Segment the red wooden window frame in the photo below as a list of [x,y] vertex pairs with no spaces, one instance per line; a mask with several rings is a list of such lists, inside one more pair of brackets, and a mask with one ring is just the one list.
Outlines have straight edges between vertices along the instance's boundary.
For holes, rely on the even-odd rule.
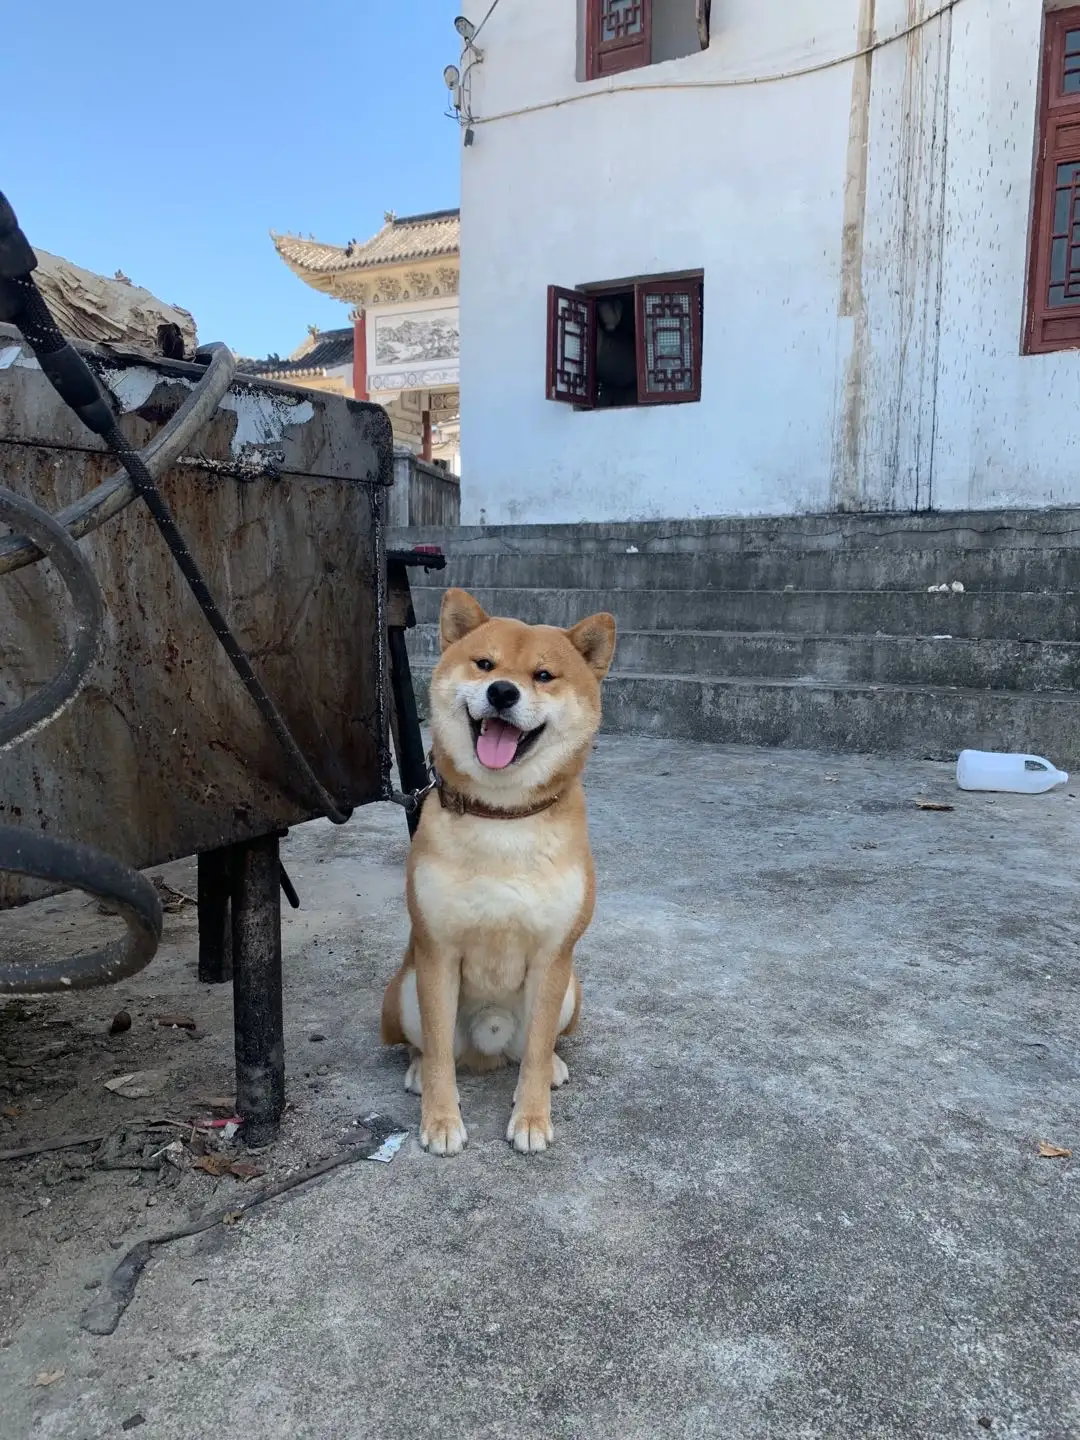
[[[1049,12],[1045,17],[1038,122],[1038,140],[1030,249],[1027,311],[1022,350],[1030,355],[1080,347],[1080,90],[1065,91],[1066,39],[1069,32],[1080,32],[1080,6]],[[1067,298],[1064,304],[1050,304],[1055,239],[1065,244]],[[1065,231],[1055,232],[1055,214],[1059,194],[1066,186],[1057,182],[1059,167],[1075,165]],[[1080,50],[1067,58],[1074,71],[1080,70]]]
[[[547,398],[583,408],[592,408],[596,402],[596,304],[593,298],[580,291],[550,285],[548,290],[547,343]],[[580,348],[580,355],[573,354],[574,347]]]
[[[638,370],[638,405],[696,402],[701,396],[702,283],[700,276],[686,279],[647,280],[635,285],[636,324],[635,328]],[[689,349],[689,363],[680,368],[649,365],[649,328],[665,321],[677,321],[679,344]],[[650,315],[649,300],[663,301],[664,296],[684,297],[685,305],[671,305],[665,315]]]
[[608,39],[603,38],[604,22],[610,0],[586,0],[586,79],[590,80],[650,65],[652,55],[652,0],[628,0],[640,10],[642,23],[639,33]]
[[711,12],[711,0],[696,0],[696,21],[700,46],[702,50],[708,49],[710,44]]
[[[605,295],[634,291],[638,405],[673,404],[700,401],[702,383],[703,278],[701,274],[680,277],[667,275],[597,287],[589,290],[549,286],[547,308],[546,398],[587,410],[597,405],[596,349],[596,303]],[[683,341],[690,341],[689,385],[673,389],[671,369],[648,365],[647,329],[654,319],[649,313],[648,298],[668,295],[685,295]],[[680,319],[677,306],[671,314]],[[582,353],[572,353],[583,345]]]

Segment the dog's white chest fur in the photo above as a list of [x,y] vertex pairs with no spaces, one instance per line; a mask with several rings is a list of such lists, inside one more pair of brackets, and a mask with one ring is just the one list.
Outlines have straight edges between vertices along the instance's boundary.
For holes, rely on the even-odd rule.
[[480,996],[501,997],[521,989],[530,961],[552,958],[566,942],[580,916],[586,893],[586,873],[580,858],[569,849],[559,829],[538,819],[499,821],[472,818],[469,824],[447,828],[447,843],[430,847],[430,853],[418,863],[413,877],[415,901],[434,940],[456,952],[461,961],[463,990]]

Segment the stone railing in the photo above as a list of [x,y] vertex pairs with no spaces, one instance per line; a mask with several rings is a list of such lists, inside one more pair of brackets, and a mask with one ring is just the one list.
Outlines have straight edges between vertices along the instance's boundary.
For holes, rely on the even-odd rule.
[[394,460],[394,484],[390,494],[387,520],[391,527],[452,527],[460,524],[460,487],[457,477],[440,466],[425,462],[411,452],[396,450]]

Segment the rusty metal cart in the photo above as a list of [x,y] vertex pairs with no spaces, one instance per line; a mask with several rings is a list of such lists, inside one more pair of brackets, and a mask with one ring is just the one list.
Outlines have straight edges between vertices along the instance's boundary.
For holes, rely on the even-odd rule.
[[342,824],[355,806],[400,796],[390,779],[392,720],[405,790],[413,789],[419,734],[400,629],[410,616],[407,565],[442,565],[441,555],[396,555],[389,592],[383,526],[385,488],[392,482],[392,435],[380,407],[242,377],[225,347],[210,347],[195,365],[67,345],[32,285],[32,253],[0,195],[0,323],[0,375],[0,473],[14,485],[0,491],[0,519],[14,532],[0,546],[0,910],[73,885],[107,902],[127,921],[128,934],[86,957],[0,960],[0,992],[74,989],[128,976],[150,960],[161,931],[160,903],[140,870],[191,854],[199,855],[200,979],[234,981],[238,1111],[252,1141],[274,1134],[284,1103],[280,926],[280,838],[290,826],[323,816]]

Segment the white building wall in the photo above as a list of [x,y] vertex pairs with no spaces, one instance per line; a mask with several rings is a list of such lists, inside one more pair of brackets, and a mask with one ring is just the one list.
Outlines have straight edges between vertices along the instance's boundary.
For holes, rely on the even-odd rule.
[[[715,0],[709,51],[595,82],[577,82],[577,0],[544,0],[544,4],[496,6],[479,41],[485,57],[470,73],[474,143],[463,150],[462,337],[463,521],[558,521],[859,508],[955,507],[1080,502],[1080,352],[1027,357],[1020,354],[1041,17],[1037,0],[957,0],[941,14],[940,0]],[[701,267],[706,278],[701,404],[580,413],[544,399],[547,287]],[[919,27],[868,57],[850,58],[871,34],[879,40]],[[488,6],[465,7],[475,21]]]
[[955,11],[950,87],[949,175],[946,202],[934,503],[944,508],[1039,504],[1060,505],[1080,502],[1080,350],[1024,357],[1018,349],[1024,310],[1038,78],[1041,7],[1036,0],[965,0]]

